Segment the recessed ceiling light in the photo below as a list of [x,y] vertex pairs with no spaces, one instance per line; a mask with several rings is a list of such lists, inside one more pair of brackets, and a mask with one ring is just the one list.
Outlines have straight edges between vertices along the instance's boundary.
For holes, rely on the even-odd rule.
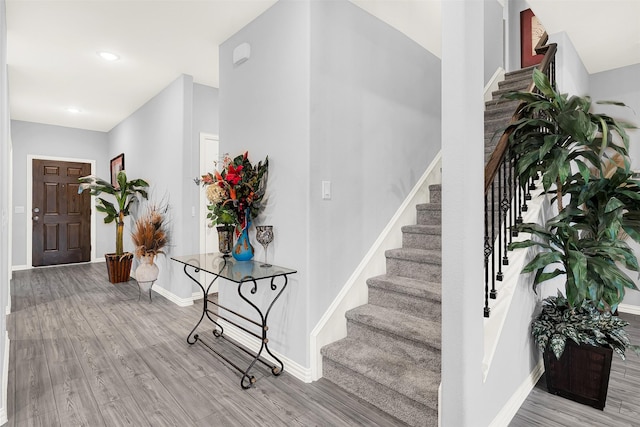
[[70,113],[76,114],[81,112],[81,109],[80,109],[76,107],[68,107],[67,110]]
[[115,61],[119,59],[120,57],[117,55],[113,53],[104,51],[98,52],[98,54],[102,59],[103,59],[107,61]]

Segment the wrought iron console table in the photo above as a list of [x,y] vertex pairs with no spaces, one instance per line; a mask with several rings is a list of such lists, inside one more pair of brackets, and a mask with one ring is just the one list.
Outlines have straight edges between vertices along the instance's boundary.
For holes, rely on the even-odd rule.
[[[268,316],[273,306],[285,289],[288,283],[288,275],[296,273],[296,270],[273,265],[268,267],[263,267],[260,262],[252,261],[240,261],[214,253],[171,257],[175,261],[184,264],[184,273],[199,286],[203,293],[203,303],[201,317],[187,337],[187,341],[191,346],[198,341],[232,366],[242,374],[240,384],[243,389],[249,389],[257,380],[249,373],[258,360],[271,369],[272,375],[279,376],[284,371],[284,363],[270,351],[268,344]],[[250,306],[257,313],[259,320],[248,317],[209,299],[208,294],[213,283],[220,277],[238,284],[237,291],[240,298]],[[214,348],[200,337],[196,330],[206,316],[214,324],[213,335],[217,338],[223,338],[253,358],[246,369],[242,369],[226,356]],[[260,348],[256,353],[224,336],[224,329],[217,319],[222,319],[262,341]],[[248,298],[258,291],[258,280],[271,279],[269,288],[274,294],[264,314],[257,305]],[[196,278],[202,270],[215,276],[208,285],[202,283]],[[259,329],[258,334],[237,322],[240,318],[254,325]],[[278,364],[271,364],[261,356],[264,349]],[[225,310],[224,315],[209,309],[210,305],[214,305]],[[282,278],[284,282],[280,285],[275,284],[276,278]]]

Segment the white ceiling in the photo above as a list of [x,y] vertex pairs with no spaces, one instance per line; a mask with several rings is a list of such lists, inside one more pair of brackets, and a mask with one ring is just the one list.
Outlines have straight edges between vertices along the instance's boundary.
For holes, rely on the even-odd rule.
[[591,74],[634,64],[640,63],[640,0],[527,0],[532,9],[543,24],[548,34],[553,34],[563,31],[567,33],[587,70]]
[[[182,74],[192,75],[196,83],[218,87],[218,45],[274,4],[275,0],[7,0],[8,53],[11,118],[15,119],[102,131],[109,130]],[[590,73],[640,62],[640,0],[527,0],[549,32],[567,31]],[[351,0],[356,4],[395,27],[436,55],[440,57],[441,31],[440,0]],[[102,49],[120,55],[119,61],[108,63],[97,56]],[[82,111],[74,114],[66,110],[75,106]]]

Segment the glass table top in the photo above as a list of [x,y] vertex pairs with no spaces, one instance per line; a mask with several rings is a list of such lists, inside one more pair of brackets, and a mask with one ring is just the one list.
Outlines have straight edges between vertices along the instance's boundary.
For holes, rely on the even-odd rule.
[[181,263],[210,273],[232,281],[238,283],[248,280],[257,280],[296,273],[297,271],[289,268],[272,265],[268,267],[261,267],[262,262],[253,260],[247,261],[238,261],[231,257],[224,258],[220,253],[199,254],[178,256],[171,257],[171,259]]

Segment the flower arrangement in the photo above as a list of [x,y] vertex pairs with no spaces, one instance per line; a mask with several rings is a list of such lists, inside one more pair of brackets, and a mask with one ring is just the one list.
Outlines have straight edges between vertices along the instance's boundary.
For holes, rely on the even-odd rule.
[[168,224],[168,205],[165,203],[150,203],[145,209],[143,214],[135,220],[135,222],[132,233],[132,240],[135,246],[135,254],[137,258],[141,258],[145,256],[152,256],[151,260],[158,254],[164,253],[163,248],[168,245],[170,240],[167,226]]
[[207,218],[211,221],[210,226],[219,225],[235,225],[238,232],[246,227],[248,221],[257,217],[264,207],[263,201],[265,196],[265,192],[268,173],[268,156],[254,166],[248,159],[248,151],[232,159],[227,153],[223,158],[221,171],[216,170],[212,173],[204,174],[199,181],[206,189],[206,194],[209,202]]

